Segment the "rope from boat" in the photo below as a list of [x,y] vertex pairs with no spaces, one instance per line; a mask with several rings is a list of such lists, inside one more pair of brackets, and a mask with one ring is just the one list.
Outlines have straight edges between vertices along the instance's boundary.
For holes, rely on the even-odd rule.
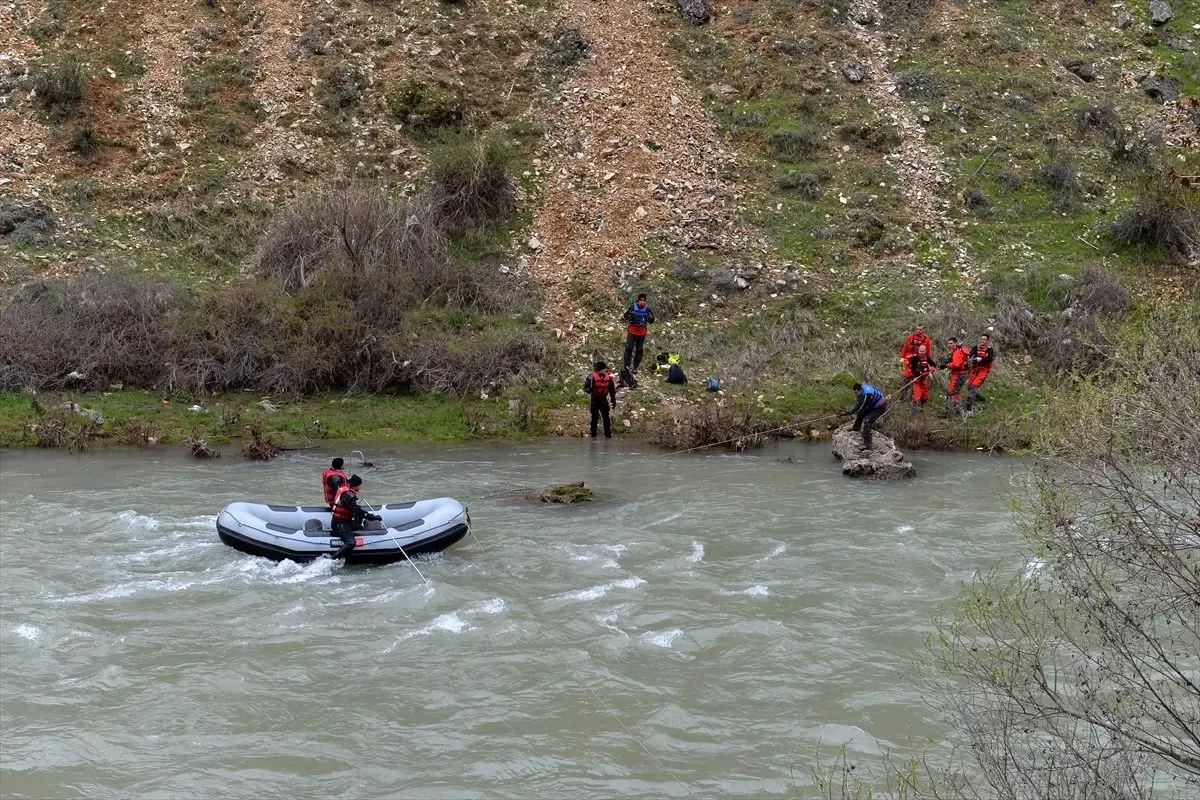
[[[393,535],[390,527],[384,525],[384,529],[390,538],[399,550],[406,560],[414,569],[425,584],[428,586],[429,582]],[[370,504],[363,501],[363,504],[374,514],[378,513]]]
[[597,698],[618,724],[664,772],[677,782],[687,793],[694,800],[696,796],[684,782],[663,764],[661,760],[624,724],[616,713],[596,690],[588,685],[587,689]]

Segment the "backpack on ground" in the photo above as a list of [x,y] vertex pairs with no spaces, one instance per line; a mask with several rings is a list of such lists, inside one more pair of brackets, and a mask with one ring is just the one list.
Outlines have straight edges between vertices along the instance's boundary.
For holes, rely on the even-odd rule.
[[711,392],[717,392],[721,390],[721,382],[717,379],[712,377],[708,377],[705,383],[705,390]]
[[671,364],[668,369],[667,373],[666,382],[674,384],[687,384],[687,376],[678,364]]

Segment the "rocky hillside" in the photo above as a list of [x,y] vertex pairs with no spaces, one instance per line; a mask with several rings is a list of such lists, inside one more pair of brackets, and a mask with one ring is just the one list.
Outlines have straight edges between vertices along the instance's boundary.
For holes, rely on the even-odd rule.
[[650,346],[682,351],[695,368],[754,386],[762,411],[782,414],[817,403],[853,374],[891,379],[898,337],[919,317],[928,318],[936,336],[991,328],[1008,355],[994,381],[1013,396],[1100,357],[1094,343],[1104,321],[1150,301],[1196,301],[1200,183],[1200,5],[1166,0],[1100,3],[1087,0],[446,0],[4,0],[0,5],[0,274],[10,302],[17,288],[42,277],[134,273],[162,276],[175,286],[237,284],[290,200],[346,187],[384,188],[398,198],[420,195],[448,137],[502,139],[516,200],[466,237],[448,232],[451,255],[537,296],[529,324],[576,355],[546,375],[566,374],[595,354],[614,356],[622,344],[618,313],[635,290],[648,291],[661,319]]

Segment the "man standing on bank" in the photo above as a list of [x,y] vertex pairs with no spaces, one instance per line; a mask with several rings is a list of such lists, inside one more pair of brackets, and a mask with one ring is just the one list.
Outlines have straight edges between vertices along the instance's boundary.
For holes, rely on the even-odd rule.
[[623,364],[625,369],[635,371],[639,368],[643,355],[644,344],[648,330],[648,325],[656,321],[653,312],[647,304],[645,293],[638,295],[636,301],[624,312],[622,319],[628,322],[626,343]]
[[973,411],[974,402],[979,398],[979,391],[991,370],[995,357],[994,349],[990,346],[990,338],[988,334],[982,334],[979,338],[977,346],[970,353],[968,361],[970,368],[967,385],[968,391],[966,406],[967,413]]
[[594,372],[586,378],[583,388],[590,398],[590,435],[594,440],[597,435],[598,421],[603,418],[605,438],[612,438],[610,408],[615,409],[616,405],[616,386],[610,371],[604,361],[597,361],[594,365]]

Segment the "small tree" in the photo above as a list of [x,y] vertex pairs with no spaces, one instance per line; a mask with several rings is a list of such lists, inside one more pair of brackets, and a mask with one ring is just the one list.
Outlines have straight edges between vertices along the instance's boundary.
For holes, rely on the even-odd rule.
[[951,722],[971,747],[971,780],[949,792],[931,788],[927,794],[1022,799],[1113,800],[1151,796],[1157,786],[1187,797],[1200,790],[1200,428],[1200,315],[1194,307],[1176,315],[1158,314],[1113,354],[1112,366],[1083,380],[1046,411],[1043,453],[1029,480],[1030,493],[1018,511],[1035,556],[1023,573],[1010,578],[996,572],[969,589],[960,613],[942,623],[932,646],[931,678]]

